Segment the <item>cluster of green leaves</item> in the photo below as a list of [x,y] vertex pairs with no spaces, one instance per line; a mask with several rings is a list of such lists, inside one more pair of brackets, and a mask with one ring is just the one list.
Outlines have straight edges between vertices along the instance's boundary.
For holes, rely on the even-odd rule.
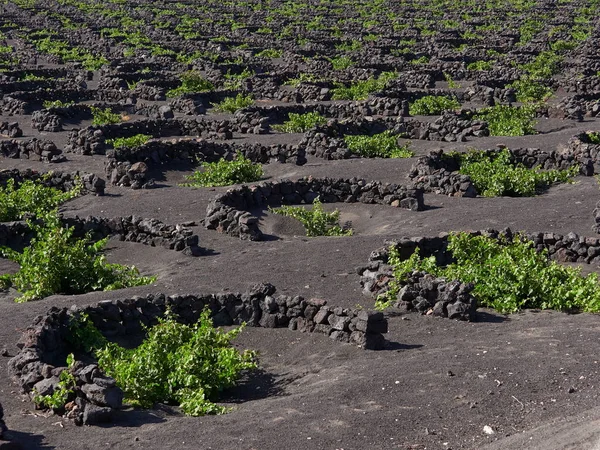
[[293,87],[297,87],[301,82],[314,83],[319,82],[320,80],[316,75],[308,73],[299,73],[299,75],[295,78],[290,79],[285,82],[285,85],[288,85]]
[[6,247],[0,247],[0,255],[18,263],[21,267],[17,273],[0,276],[0,285],[4,288],[12,286],[23,294],[14,301],[21,302],[38,299],[58,293],[70,295],[102,290],[111,290],[153,283],[157,278],[140,276],[137,268],[107,263],[105,256],[100,253],[107,244],[108,238],[93,243],[90,234],[81,239],[73,238],[74,228],[64,227],[56,211],[44,215],[39,224],[28,220],[28,226],[34,231],[35,235],[30,244],[21,253]]
[[256,54],[255,56],[259,58],[272,58],[270,59],[281,58],[283,55],[283,50],[270,48],[267,48]]
[[210,310],[206,309],[202,313],[198,322],[193,325],[186,325],[178,322],[169,314],[155,326],[148,330],[148,335],[141,345],[134,349],[125,349],[114,343],[109,343],[103,348],[96,351],[99,367],[116,380],[118,385],[124,392],[126,401],[145,407],[150,407],[157,402],[175,402],[180,405],[184,413],[193,416],[209,414],[224,414],[228,409],[214,403],[222,391],[234,385],[243,371],[257,368],[255,352],[249,351],[240,352],[231,345],[231,341],[242,331],[242,327],[227,332],[214,328],[210,316]]
[[244,95],[240,93],[233,97],[226,97],[222,102],[212,104],[215,110],[215,111],[224,112],[234,113],[239,110],[253,105],[254,101],[251,95]]
[[310,210],[300,206],[290,206],[286,205],[278,208],[269,208],[269,211],[281,215],[291,217],[300,221],[306,229],[306,233],[308,237],[323,236],[348,236],[352,234],[352,229],[346,228],[342,228],[339,224],[339,218],[340,212],[336,210],[332,212],[328,212],[324,211],[322,204],[318,197],[313,200],[313,208]]
[[366,80],[359,80],[347,86],[337,82],[333,91],[332,100],[354,100],[356,101],[365,100],[369,94],[383,90],[390,81],[395,79],[398,75],[397,72],[382,72],[378,78],[370,78]]
[[112,145],[116,149],[134,148],[143,145],[149,141],[153,136],[142,134],[138,134],[133,136],[124,138],[120,138],[108,139],[105,142],[110,145]]
[[591,144],[600,144],[600,132],[596,132],[588,131],[586,134]]
[[329,58],[330,63],[332,64],[332,68],[335,70],[344,70],[354,65],[354,61],[349,57],[345,55],[344,55],[337,57],[333,58]]
[[57,100],[51,101],[48,100],[43,102],[43,108],[49,109],[50,108],[65,108],[74,105],[75,101],[62,102],[61,100]]
[[108,342],[107,340],[93,323],[88,314],[80,311],[70,318],[67,337],[67,341],[71,344],[73,348],[88,353],[92,353],[99,349],[104,348]]
[[537,55],[532,62],[522,65],[521,67],[527,74],[527,75],[533,79],[549,79],[560,71],[560,65],[564,58],[552,51],[544,51]]
[[467,67],[468,70],[480,71],[484,71],[491,70],[493,67],[494,62],[492,61],[479,60],[468,64]]
[[185,94],[190,94],[210,91],[214,90],[214,85],[203,77],[198,71],[192,70],[181,74],[180,79],[181,83],[179,87],[169,90],[165,95],[170,98],[179,96]]
[[83,67],[88,70],[97,70],[110,62],[103,56],[98,56],[81,47],[71,47],[67,42],[56,39],[50,36],[46,36],[45,38],[38,39],[35,37],[33,38],[36,49],[42,52],[60,57],[64,61],[76,61],[81,62]]
[[451,75],[445,72],[443,74],[445,79],[448,84],[448,88],[453,89],[457,89],[461,88],[461,85],[454,80],[451,76]]
[[579,173],[579,166],[574,166],[566,170],[551,170],[543,171],[537,168],[527,168],[521,164],[515,164],[511,162],[511,155],[507,148],[494,155],[483,151],[471,151],[467,153],[453,153],[451,156],[460,158],[460,173],[464,174],[469,176],[479,194],[486,197],[509,196],[533,196],[551,184],[568,182]]
[[81,191],[80,185],[66,192],[61,191],[55,188],[45,186],[40,182],[36,182],[29,180],[23,181],[17,188],[14,179],[9,179],[4,187],[0,187],[0,222],[18,220],[22,219],[26,214],[37,216],[43,215],[65,202],[78,196]]
[[399,138],[388,130],[384,132],[370,136],[368,135],[349,135],[344,137],[345,143],[350,151],[363,157],[372,158],[376,157],[385,158],[408,158],[414,156],[414,152],[409,149],[410,142],[400,147],[397,140]]
[[389,248],[390,254],[389,263],[394,269],[394,278],[390,284],[390,289],[376,300],[379,308],[389,307],[394,301],[401,287],[406,281],[407,276],[414,271],[426,272],[444,278],[474,284],[473,294],[480,305],[490,307],[504,313],[512,313],[524,308],[533,308],[595,312],[600,311],[600,287],[596,272],[583,277],[580,269],[561,265],[549,259],[547,250],[537,251],[533,242],[521,236],[516,236],[511,240],[505,238],[495,239],[483,236],[474,236],[467,233],[460,233],[450,235],[448,249],[456,262],[444,267],[436,265],[435,257],[421,258],[417,250],[409,259],[401,260],[399,253],[393,246]]
[[497,105],[495,106],[481,109],[475,116],[475,118],[483,120],[488,123],[490,134],[493,136],[522,136],[536,133],[534,126],[536,122],[535,118],[536,112],[536,105],[526,105],[518,107],[514,107],[509,105]]
[[196,171],[185,178],[189,181],[182,186],[199,187],[216,187],[258,181],[263,175],[263,170],[261,164],[256,164],[239,153],[233,161],[222,159],[216,162],[210,163],[205,162],[201,164],[203,171]]
[[452,97],[429,95],[418,99],[409,105],[409,115],[438,115],[443,113],[444,111],[455,110],[461,106],[457,99]]
[[92,117],[93,115],[92,125],[97,126],[101,126],[111,124],[117,124],[122,122],[122,118],[119,114],[115,113],[109,108],[102,109],[97,107],[91,106]]
[[552,88],[532,79],[531,77],[523,77],[520,79],[515,81],[506,87],[515,89],[516,97],[519,102],[526,103],[545,101],[552,96],[553,92]]
[[[237,90],[241,89],[244,80],[255,75],[255,72],[249,69],[250,68],[246,68],[240,73],[233,73],[229,70],[224,76],[225,80],[223,87],[226,89],[233,90]],[[242,61],[233,61],[237,64],[242,64]]]
[[286,133],[298,133],[305,132],[318,126],[327,123],[327,119],[323,117],[317,112],[309,112],[304,114],[288,113],[288,120],[281,125],[273,125],[272,129]]
[[69,398],[74,396],[76,384],[76,380],[72,372],[74,362],[74,358],[73,354],[69,354],[67,358],[67,363],[68,367],[59,374],[59,381],[55,389],[52,394],[45,395],[41,395],[33,391],[33,402],[41,408],[47,408],[55,410],[59,410],[63,408],[69,399]]

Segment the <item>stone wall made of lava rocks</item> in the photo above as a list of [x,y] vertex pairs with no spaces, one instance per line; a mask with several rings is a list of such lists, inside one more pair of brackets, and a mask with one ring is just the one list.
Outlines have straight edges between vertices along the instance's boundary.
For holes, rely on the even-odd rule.
[[61,162],[65,160],[61,150],[57,149],[56,145],[51,140],[40,140],[36,138],[24,140],[9,139],[11,140],[0,140],[0,155],[8,158],[17,159],[27,159],[36,161],[51,162]]
[[111,421],[113,411],[122,407],[123,393],[113,378],[107,377],[89,355],[81,355],[69,340],[69,325],[72,318],[84,313],[107,339],[127,339],[138,340],[145,326],[156,325],[168,307],[180,322],[188,324],[196,323],[204,309],[209,308],[215,327],[245,324],[252,327],[277,328],[286,327],[291,330],[321,333],[338,342],[355,344],[365,349],[378,350],[384,348],[385,340],[383,334],[388,332],[388,324],[383,313],[328,306],[326,301],[321,299],[305,299],[299,296],[276,295],[276,288],[269,284],[258,284],[246,293],[230,293],[199,295],[178,295],[151,294],[141,297],[102,301],[98,304],[81,308],[74,306],[70,309],[53,307],[48,313],[37,317],[34,323],[25,330],[18,344],[20,351],[8,362],[8,372],[23,393],[30,394],[33,390],[42,395],[49,395],[57,388],[61,371],[68,370],[64,365],[67,354],[74,353],[77,359],[71,370],[77,381],[75,392],[76,398],[65,413],[79,424],[94,424]]
[[11,138],[15,138],[22,137],[23,133],[20,127],[18,122],[9,122],[5,121],[0,123],[0,134],[7,136]]
[[321,202],[326,203],[344,202],[351,203],[383,204],[417,211],[424,210],[423,190],[408,186],[384,183],[374,181],[370,182],[356,178],[348,179],[316,178],[308,177],[296,181],[284,180],[234,188],[216,197],[209,203],[204,221],[205,227],[247,240],[261,240],[263,236],[258,227],[258,218],[247,212],[254,208],[287,204],[311,204],[315,198],[319,197]]

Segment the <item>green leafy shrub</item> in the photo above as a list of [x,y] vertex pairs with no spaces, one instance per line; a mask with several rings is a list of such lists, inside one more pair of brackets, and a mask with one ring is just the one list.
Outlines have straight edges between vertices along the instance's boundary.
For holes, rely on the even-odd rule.
[[339,224],[339,218],[340,212],[336,210],[330,213],[323,210],[322,203],[318,197],[313,200],[313,207],[311,211],[300,206],[291,206],[285,205],[278,208],[269,208],[270,212],[299,220],[305,226],[307,237],[326,236],[348,236],[352,234],[352,229],[342,228]]
[[460,108],[460,103],[454,98],[443,96],[425,96],[418,99],[411,104],[409,108],[409,115],[437,115],[441,114],[445,111],[454,110]]
[[153,136],[142,134],[138,134],[133,136],[124,138],[107,139],[106,143],[112,146],[117,149],[134,148],[143,145],[149,141]]
[[198,71],[191,70],[180,75],[180,79],[181,83],[179,87],[169,90],[165,95],[170,98],[179,96],[185,94],[190,94],[211,91],[214,89],[214,85],[203,77]]
[[315,83],[320,81],[318,77],[316,75],[308,73],[300,73],[296,78],[292,78],[287,80],[284,84],[287,85],[294,87],[298,86],[300,83],[304,82],[311,83]]
[[596,132],[588,131],[586,134],[591,144],[600,144],[600,132]]
[[14,301],[21,302],[38,299],[58,293],[70,295],[102,290],[111,290],[148,284],[155,281],[156,277],[143,277],[135,267],[107,263],[105,256],[99,254],[106,245],[108,237],[93,244],[89,235],[81,239],[73,238],[73,228],[64,227],[55,211],[44,215],[41,224],[27,222],[36,235],[22,254],[6,247],[0,247],[0,255],[18,263],[21,267],[17,273],[0,276],[0,284],[5,288],[13,285],[23,295]]
[[251,95],[246,96],[240,93],[235,96],[237,97],[227,97],[222,101],[218,103],[213,103],[215,111],[221,112],[225,112],[234,113],[239,110],[253,105],[254,101]]
[[509,150],[505,149],[494,156],[488,153],[480,151],[473,151],[461,154],[452,154],[461,158],[460,173],[468,175],[480,195],[487,197],[506,196],[532,196],[553,183],[567,182],[579,173],[579,167],[574,166],[567,170],[551,170],[543,171],[537,168],[530,169],[520,164],[512,164]]
[[378,298],[377,303],[380,307],[389,306],[394,300],[409,274],[413,271],[422,271],[451,280],[474,284],[473,294],[480,305],[490,307],[504,313],[512,313],[524,308],[533,308],[595,312],[600,311],[600,287],[596,272],[583,277],[580,269],[561,265],[549,259],[547,251],[538,252],[533,242],[521,236],[516,236],[512,240],[504,239],[498,240],[483,236],[473,236],[466,233],[459,233],[450,236],[448,249],[456,261],[446,267],[436,266],[435,257],[421,258],[416,251],[408,260],[402,261],[394,247],[390,248],[390,263],[394,269],[394,278],[390,285],[390,290]]
[[242,331],[242,327],[226,332],[214,328],[210,316],[210,311],[205,309],[196,325],[186,325],[179,323],[169,314],[155,326],[148,330],[148,335],[141,345],[134,349],[125,349],[112,342],[102,349],[96,351],[99,367],[116,380],[118,385],[124,392],[126,401],[145,407],[150,407],[157,402],[177,402],[185,414],[195,416],[226,413],[227,409],[214,403],[223,390],[233,386],[243,371],[256,368],[255,353],[251,351],[240,352],[231,345],[231,341]]
[[73,354],[69,354],[67,358],[67,369],[62,371],[59,376],[59,383],[53,393],[48,395],[40,395],[33,390],[33,400],[37,407],[58,410],[64,407],[70,397],[73,397],[75,393],[76,381],[75,377],[71,372],[73,368],[74,360]]
[[187,176],[188,183],[184,183],[183,186],[198,187],[214,187],[258,181],[263,175],[263,170],[261,164],[256,164],[239,153],[234,160],[230,161],[222,159],[213,163],[202,163],[203,171],[196,171],[191,175]]
[[104,348],[108,342],[104,336],[95,326],[89,317],[87,313],[79,312],[70,318],[69,325],[69,332],[67,335],[67,340],[75,349],[83,351],[87,353],[94,353],[98,350]]
[[525,77],[506,86],[515,89],[516,93],[516,97],[519,102],[526,103],[544,101],[553,95],[553,89],[528,77]]
[[481,109],[474,117],[488,122],[489,129],[491,136],[522,136],[536,133],[534,126],[536,122],[535,120],[536,108],[534,105],[526,105],[518,107],[514,107],[507,105],[495,105],[497,106]]
[[62,102],[61,100],[48,101],[48,100],[43,102],[43,108],[49,109],[50,108],[65,108],[74,105],[73,101],[66,102]]
[[388,130],[382,133],[371,136],[367,135],[353,135],[345,136],[344,140],[350,151],[363,157],[374,158],[372,157],[391,158],[406,158],[414,156],[414,152],[409,149],[410,142],[401,147],[397,141],[397,137]]
[[92,123],[93,126],[101,126],[111,124],[117,124],[122,122],[122,119],[120,115],[112,112],[110,108],[103,109],[91,106],[91,109],[93,118]]
[[378,78],[370,78],[366,80],[360,80],[353,83],[349,86],[346,86],[340,83],[335,84],[336,87],[332,90],[332,100],[353,100],[357,101],[366,99],[369,94],[383,90],[389,82],[397,77],[397,72],[382,72]]
[[491,70],[493,67],[494,62],[490,61],[479,60],[468,64],[467,67],[468,70],[479,71],[484,71]]
[[283,54],[283,50],[277,49],[269,48],[263,50],[255,55],[256,57],[263,58],[281,58]]
[[323,117],[317,112],[309,112],[304,114],[288,113],[288,120],[281,125],[274,125],[271,127],[275,130],[287,133],[298,133],[305,132],[317,126],[327,123],[327,119]]
[[67,192],[63,192],[58,189],[44,186],[43,184],[29,180],[23,182],[16,189],[14,179],[9,179],[5,187],[0,187],[0,222],[12,221],[22,219],[27,213],[36,216],[42,215],[65,202],[78,196],[81,191],[81,185]]
[[332,68],[335,70],[344,70],[354,65],[354,61],[349,57],[344,55],[342,56],[333,58],[329,58],[330,63],[332,64]]

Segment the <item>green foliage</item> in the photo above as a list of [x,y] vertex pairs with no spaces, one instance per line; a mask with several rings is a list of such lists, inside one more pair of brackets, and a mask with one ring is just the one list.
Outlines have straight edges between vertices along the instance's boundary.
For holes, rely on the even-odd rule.
[[181,83],[179,87],[168,91],[165,95],[170,98],[179,96],[185,94],[190,94],[211,91],[214,89],[214,85],[203,77],[198,71],[191,70],[180,75],[180,79]]
[[67,336],[67,340],[75,349],[90,353],[94,352],[106,346],[107,342],[106,338],[102,334],[95,326],[87,314],[82,312],[79,312],[69,320],[69,332]]
[[519,102],[526,103],[544,101],[553,95],[553,89],[539,82],[537,82],[528,77],[524,77],[506,86],[515,89],[516,93],[516,97]]
[[491,70],[493,67],[494,62],[490,61],[479,60],[468,64],[467,67],[468,70],[481,71]]
[[44,101],[43,104],[43,108],[49,109],[50,108],[65,108],[74,105],[74,101],[67,102],[63,102],[60,100],[57,100],[53,101]]
[[242,331],[242,327],[226,332],[214,328],[210,316],[210,310],[206,309],[202,313],[198,322],[192,326],[179,323],[169,314],[155,326],[148,330],[148,335],[141,345],[134,349],[125,349],[112,342],[96,352],[100,368],[117,381],[117,385],[123,390],[127,401],[149,408],[156,402],[177,402],[185,414],[196,416],[208,414],[224,414],[227,409],[214,403],[222,391],[234,385],[243,371],[257,368],[255,353],[251,351],[240,352],[231,345],[231,341]]
[[333,58],[329,58],[330,63],[332,64],[332,68],[335,70],[344,70],[354,65],[354,61],[349,57],[345,55],[342,56]]
[[105,256],[99,254],[107,243],[108,237],[93,244],[90,234],[80,240],[73,237],[74,230],[63,226],[55,211],[44,215],[41,224],[28,221],[28,225],[36,234],[29,246],[24,249],[23,254],[6,247],[0,247],[0,255],[18,263],[20,267],[18,273],[0,276],[0,280],[4,287],[12,285],[23,294],[14,301],[21,302],[38,299],[58,293],[70,295],[102,290],[111,290],[148,284],[155,281],[156,277],[141,277],[137,268],[107,263]]
[[278,208],[269,208],[269,211],[281,215],[291,217],[300,221],[305,226],[307,237],[324,236],[348,236],[352,234],[352,229],[346,229],[339,226],[339,218],[340,212],[336,210],[330,213],[324,211],[321,202],[318,197],[313,200],[313,207],[311,211],[300,206],[290,206],[286,205]]
[[390,263],[394,268],[395,277],[387,293],[378,298],[378,304],[382,307],[389,306],[396,296],[407,275],[414,270],[427,272],[448,279],[474,284],[473,294],[480,305],[490,307],[504,313],[512,313],[524,308],[534,308],[564,310],[578,310],[592,312],[600,311],[600,287],[596,272],[583,277],[580,269],[561,265],[548,259],[547,249],[538,253],[533,242],[521,236],[517,236],[510,240],[503,238],[498,240],[483,236],[473,236],[466,233],[459,233],[450,236],[448,249],[453,255],[455,262],[445,267],[435,266],[435,258],[421,259],[416,252],[407,261],[401,261],[396,249],[390,248]]
[[105,142],[110,145],[111,145],[116,149],[134,148],[143,145],[149,141],[153,136],[142,134],[138,134],[130,137],[124,138],[107,139]]
[[441,114],[445,111],[458,109],[461,105],[455,98],[451,97],[430,95],[418,99],[411,104],[409,108],[409,115],[437,115]]
[[425,56],[421,56],[421,57],[411,60],[410,63],[414,65],[421,65],[428,64],[429,62],[429,57]]
[[507,105],[495,105],[497,106],[481,109],[474,117],[488,122],[489,129],[491,136],[521,136],[536,133],[534,126],[536,122],[535,119],[536,109],[535,105],[526,105],[518,107],[514,107]]
[[563,57],[551,51],[543,51],[531,62],[523,65],[521,67],[528,75],[534,79],[548,79],[559,72],[561,62],[563,61]]
[[273,125],[272,129],[286,133],[298,133],[305,132],[317,126],[327,123],[327,119],[323,117],[317,112],[309,112],[304,114],[288,113],[288,120],[281,125]]
[[318,77],[316,75],[308,73],[301,73],[295,78],[290,79],[284,84],[294,87],[298,86],[299,84],[303,82],[314,83],[320,81]]
[[27,180],[16,187],[14,179],[9,179],[4,187],[0,187],[0,222],[12,221],[21,219],[27,214],[38,216],[42,215],[55,208],[65,202],[78,196],[82,190],[80,186],[64,193],[58,189],[45,186],[39,182]]
[[[224,84],[224,89],[234,90],[238,90],[242,88],[242,84],[244,79],[254,76],[255,72],[247,68],[245,68],[241,73],[237,74],[232,74],[229,69],[227,73],[228,74],[224,75],[226,80]],[[242,64],[242,61],[233,61],[237,64]]]
[[69,354],[67,360],[68,368],[64,370],[60,373],[59,380],[57,387],[52,394],[42,396],[33,391],[33,402],[41,408],[47,408],[55,410],[58,410],[63,408],[67,402],[74,394],[74,390],[76,386],[76,379],[71,372],[73,368],[74,360],[73,354]]
[[256,57],[261,58],[270,58],[274,59],[277,58],[281,58],[283,55],[283,50],[277,49],[269,48],[263,50],[255,55]]
[[401,147],[397,141],[397,136],[392,134],[389,130],[382,133],[376,134],[371,136],[367,135],[350,135],[344,137],[345,142],[351,152],[358,154],[363,157],[374,158],[372,157],[391,158],[406,158],[414,156],[414,152],[409,149],[409,143]]
[[261,164],[255,164],[240,153],[238,153],[235,160],[229,161],[222,159],[213,163],[202,163],[203,171],[196,171],[191,175],[187,176],[188,183],[184,183],[183,186],[198,187],[214,187],[258,181],[263,176],[263,170]]
[[397,77],[397,72],[384,72],[377,78],[370,78],[366,80],[360,80],[353,83],[349,86],[345,86],[340,83],[336,83],[336,86],[333,90],[332,100],[365,100],[369,94],[383,90],[389,82]]
[[588,131],[586,134],[591,144],[600,144],[600,132],[596,132]]
[[448,87],[451,89],[458,89],[462,87],[461,85],[452,79],[451,75],[445,72],[443,74],[445,79],[448,84]]
[[222,101],[218,103],[213,103],[215,111],[224,112],[234,113],[239,110],[253,105],[254,101],[252,96],[239,93],[234,97],[227,97]]
[[481,151],[473,151],[461,154],[452,154],[461,158],[460,169],[461,173],[469,176],[479,194],[486,197],[507,196],[532,196],[553,183],[569,182],[571,178],[579,173],[579,166],[574,166],[567,170],[551,170],[543,171],[537,168],[530,169],[520,164],[511,163],[511,156],[509,150],[505,149],[494,155]]
[[91,110],[93,116],[92,125],[97,126],[101,126],[111,124],[117,124],[122,122],[122,119],[120,115],[112,112],[110,108],[103,109],[91,106]]

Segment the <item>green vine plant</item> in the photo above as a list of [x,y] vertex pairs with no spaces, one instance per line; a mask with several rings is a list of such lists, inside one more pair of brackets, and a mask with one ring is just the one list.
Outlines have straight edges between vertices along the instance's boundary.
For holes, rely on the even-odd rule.
[[459,109],[461,105],[455,98],[444,96],[425,96],[418,99],[409,105],[409,115],[438,115],[444,112]]
[[116,149],[129,149],[139,147],[147,143],[153,136],[142,134],[138,134],[130,137],[109,139],[105,140],[106,144],[113,146]]
[[90,233],[80,240],[73,236],[74,229],[63,225],[56,211],[52,211],[39,218],[41,223],[28,220],[28,227],[36,233],[29,246],[20,253],[7,247],[0,247],[0,255],[21,265],[17,273],[0,275],[0,288],[6,289],[12,286],[23,295],[15,299],[16,303],[39,299],[54,294],[64,294],[71,295],[103,290],[112,290],[149,284],[157,279],[153,276],[141,276],[137,268],[108,263],[105,256],[101,254],[108,241],[108,237],[93,243]]
[[34,390],[32,393],[34,403],[40,408],[44,409],[61,410],[69,400],[75,396],[76,379],[72,373],[75,360],[73,354],[69,354],[67,358],[67,368],[60,373],[57,387],[51,394],[41,395]]
[[17,187],[14,179],[9,179],[4,187],[0,187],[0,222],[19,220],[23,219],[26,215],[39,216],[45,214],[60,205],[80,195],[82,187],[81,183],[76,184],[74,188],[65,192],[55,188],[45,186],[39,181],[26,180]]
[[393,245],[389,249],[389,264],[393,267],[394,276],[388,287],[388,291],[377,297],[376,306],[380,309],[384,309],[394,304],[402,286],[406,284],[407,277],[414,272],[422,272],[429,273],[437,277],[474,284],[473,294],[480,306],[491,307],[502,313],[513,313],[525,308],[552,309],[570,311],[600,312],[600,288],[598,274],[594,273],[584,276],[579,268],[563,266],[549,259],[547,250],[537,251],[534,242],[518,235],[511,239],[503,238],[499,240],[484,236],[474,236],[467,233],[450,234],[448,250],[456,261],[446,266],[437,266],[435,257],[421,258],[418,248],[408,259],[402,260],[398,251]]
[[119,114],[115,113],[109,108],[102,109],[97,107],[92,106],[91,110],[93,118],[92,123],[93,126],[100,126],[112,124],[117,124],[122,122],[122,118]]
[[102,348],[96,350],[99,367],[107,374],[115,379],[118,385],[124,392],[126,402],[148,408],[157,402],[176,402],[185,414],[195,416],[226,413],[229,409],[215,403],[222,391],[233,386],[244,371],[257,369],[256,353],[248,350],[241,352],[231,345],[231,341],[238,336],[245,325],[226,332],[214,327],[207,307],[201,314],[198,323],[187,325],[177,322],[172,313],[168,310],[164,318],[159,319],[159,324],[147,330],[147,338],[135,349],[126,349],[114,343],[108,343]]
[[536,123],[535,117],[537,107],[534,105],[524,105],[519,107],[515,107],[508,105],[495,105],[497,106],[480,109],[474,118],[488,122],[489,129],[491,136],[521,136],[535,134],[536,131],[534,127]]
[[217,112],[221,112],[234,113],[239,110],[250,106],[254,104],[252,96],[239,93],[234,97],[227,97],[222,101],[218,103],[212,103],[213,108]]
[[337,209],[332,212],[328,212],[324,211],[323,206],[318,196],[313,202],[313,208],[310,210],[300,206],[290,206],[286,205],[278,208],[269,208],[270,212],[299,220],[305,228],[307,237],[326,236],[349,236],[353,234],[352,228],[342,227],[339,224],[339,219],[340,213]]
[[403,145],[398,145],[398,136],[394,135],[389,130],[372,136],[366,135],[350,135],[343,137],[348,149],[353,153],[368,158],[373,158],[377,157],[384,158],[408,158],[414,156],[414,152],[410,148],[410,141]]
[[290,113],[288,115],[288,120],[280,125],[272,125],[271,128],[277,131],[288,133],[300,133],[305,132],[316,127],[327,123],[327,119],[323,117],[317,112],[309,112],[304,114]]
[[186,176],[187,182],[182,184],[182,186],[195,187],[213,187],[226,186],[257,181],[261,179],[263,175],[262,164],[254,163],[249,159],[238,153],[235,159],[230,161],[224,159],[211,163],[203,162],[201,165],[203,171],[195,171],[193,174]]
[[197,71],[192,70],[181,74],[180,79],[181,83],[179,87],[167,91],[166,96],[169,98],[176,97],[187,94],[206,92],[214,90],[214,84],[207,80]]
[[579,166],[575,165],[565,170],[542,170],[538,168],[527,168],[523,165],[511,162],[511,155],[508,149],[504,149],[495,155],[482,151],[472,150],[466,153],[451,153],[447,156],[461,159],[459,173],[469,176],[478,193],[485,197],[512,196],[533,196],[540,193],[549,186],[555,183],[571,182],[572,178],[579,174]]

